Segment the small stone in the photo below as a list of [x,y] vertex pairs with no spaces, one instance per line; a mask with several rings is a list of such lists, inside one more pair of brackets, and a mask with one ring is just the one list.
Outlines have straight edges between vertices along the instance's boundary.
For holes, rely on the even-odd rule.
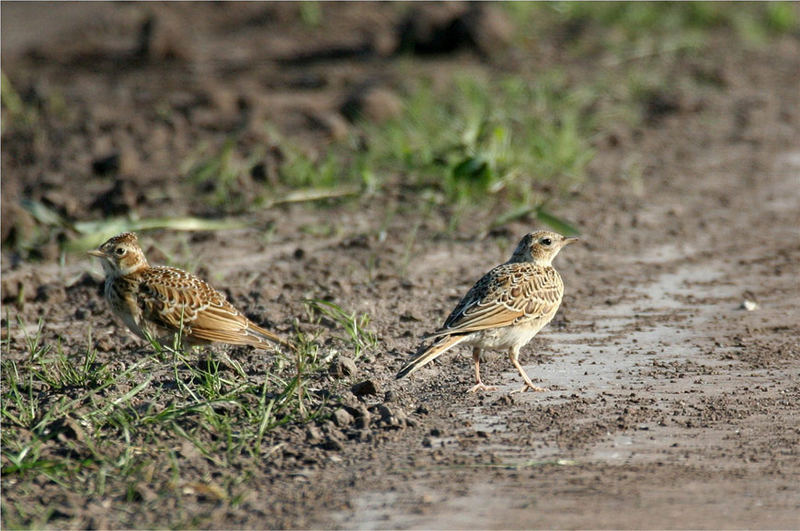
[[379,123],[400,115],[403,109],[402,100],[390,89],[371,84],[357,88],[345,101],[340,108],[340,112],[348,121],[353,122],[362,118]]
[[133,501],[138,502],[144,502],[149,503],[154,501],[159,498],[158,493],[149,486],[146,482],[141,481],[136,483],[132,491]]
[[119,152],[115,152],[98,158],[92,161],[92,169],[95,174],[103,176],[117,173],[120,168],[121,157]]
[[380,415],[382,423],[390,427],[396,428],[400,428],[406,425],[407,418],[404,412],[399,408],[391,408],[385,404],[381,404],[376,407],[376,412]]
[[357,368],[355,362],[350,357],[340,356],[333,362],[332,362],[329,368],[329,373],[334,376],[339,378],[353,376],[357,373]]
[[391,408],[390,408],[384,404],[377,405],[376,411],[380,417],[382,422],[390,423],[391,419],[392,419],[393,415]]
[[421,321],[421,319],[412,314],[410,311],[407,311],[402,314],[399,316],[401,322],[417,322]]
[[345,427],[350,425],[354,420],[352,415],[343,408],[339,408],[333,412],[333,420],[336,425],[340,427]]
[[355,427],[360,430],[364,430],[368,429],[371,421],[372,416],[364,405],[361,405],[358,411],[358,415],[356,420]]
[[306,429],[306,441],[311,444],[315,444],[319,443],[322,439],[323,435],[320,429],[317,426],[311,425]]
[[753,311],[759,308],[759,305],[755,302],[751,300],[747,299],[745,299],[741,304],[740,308],[745,310],[748,311]]
[[94,346],[96,350],[103,352],[109,352],[114,351],[115,345],[114,341],[110,338],[106,336],[102,336],[95,339]]
[[351,391],[355,396],[360,397],[370,395],[377,395],[379,391],[379,387],[377,383],[373,380],[366,380],[355,384],[351,387]]
[[339,451],[343,450],[343,446],[341,442],[329,436],[322,445],[323,449],[331,451]]

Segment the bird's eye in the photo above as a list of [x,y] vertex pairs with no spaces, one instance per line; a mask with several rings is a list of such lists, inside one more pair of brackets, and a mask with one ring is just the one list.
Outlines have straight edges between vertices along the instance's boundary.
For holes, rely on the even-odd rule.
[[121,247],[119,247],[115,249],[115,253],[119,256],[121,256],[125,254],[125,249]]
[[548,246],[552,244],[552,240],[549,238],[544,238],[540,240],[540,243],[545,246]]

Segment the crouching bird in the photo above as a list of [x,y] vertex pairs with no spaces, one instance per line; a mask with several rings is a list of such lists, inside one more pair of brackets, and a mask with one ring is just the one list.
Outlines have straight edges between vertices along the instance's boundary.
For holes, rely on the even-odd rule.
[[144,339],[157,338],[163,341],[179,332],[184,341],[190,345],[201,345],[216,342],[238,345],[247,345],[264,349],[274,344],[290,346],[287,342],[275,334],[255,324],[226,300],[224,295],[196,276],[178,268],[149,265],[134,233],[126,232],[111,238],[89,254],[100,258],[106,276],[104,294],[112,310],[134,334]]
[[549,231],[535,231],[524,236],[507,262],[492,269],[473,286],[448,317],[443,326],[428,337],[434,340],[427,348],[422,345],[415,356],[403,366],[397,374],[398,379],[409,375],[459,344],[472,345],[476,385],[469,391],[496,389],[483,383],[480,374],[481,349],[507,350],[510,359],[526,383],[519,392],[529,389],[536,391],[547,390],[534,385],[518,361],[520,351],[555,315],[561,303],[564,289],[561,277],[552,265],[552,261],[563,247],[579,240]]

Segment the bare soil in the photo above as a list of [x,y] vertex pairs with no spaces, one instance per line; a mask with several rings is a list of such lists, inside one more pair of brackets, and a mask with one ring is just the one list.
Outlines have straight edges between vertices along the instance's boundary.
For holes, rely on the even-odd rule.
[[[645,126],[599,134],[587,182],[558,205],[558,213],[581,227],[584,244],[566,249],[555,261],[567,285],[564,303],[554,322],[523,350],[523,366],[549,392],[511,395],[520,379],[504,356],[483,365],[485,382],[502,386],[495,393],[467,394],[472,376],[469,352],[450,354],[406,380],[394,381],[394,374],[425,333],[435,329],[474,281],[509,254],[518,237],[533,228],[529,220],[515,221],[479,239],[480,213],[448,233],[449,211],[434,212],[419,224],[412,240],[404,213],[414,211],[401,187],[387,199],[370,197],[326,205],[288,205],[247,214],[252,228],[188,236],[167,231],[148,233],[142,238],[169,256],[190,250],[199,272],[260,320],[287,334],[304,314],[303,298],[326,299],[369,316],[381,342],[346,384],[372,379],[379,393],[357,397],[344,390],[340,403],[370,414],[358,427],[322,422],[323,442],[305,424],[280,428],[272,437],[284,446],[246,474],[241,504],[204,496],[82,499],[41,478],[37,490],[18,490],[13,476],[3,480],[3,513],[37,499],[59,508],[48,526],[108,528],[180,525],[215,528],[800,528],[800,175],[800,40],[790,36],[764,49],[745,49],[720,33],[705,57],[675,56],[664,66],[680,78],[711,67],[719,85],[703,93],[666,93],[674,104],[654,114]],[[318,147],[334,136],[341,105],[359,83],[376,80],[392,90],[405,76],[494,67],[477,44],[410,61],[391,54],[400,18],[396,9],[384,4],[325,6],[325,27],[340,31],[310,31],[298,22],[296,6],[251,4],[227,8],[216,4],[155,6],[98,4],[74,24],[45,25],[35,43],[15,35],[12,25],[39,14],[39,8],[3,3],[3,70],[21,92],[62,93],[68,117],[54,120],[44,141],[3,134],[3,238],[25,229],[18,201],[26,197],[42,200],[72,219],[95,219],[111,213],[219,215],[201,201],[196,185],[179,179],[181,162],[203,142],[220,142],[232,129],[253,128],[243,146],[267,141],[251,122],[268,118],[291,137]],[[24,260],[3,246],[3,306],[31,324],[44,318],[46,337],[77,349],[84,345],[89,322],[102,357],[130,365],[140,344],[120,331],[99,295],[100,267],[74,254],[59,266],[57,247],[40,249],[38,260]],[[591,77],[603,66],[548,50],[537,61],[561,60],[570,75]],[[183,468],[204,479],[215,474],[213,462],[189,449],[178,454]],[[137,43],[148,9],[159,22],[145,52]],[[263,353],[237,348],[243,367],[254,372],[264,368]],[[111,208],[101,197],[123,181],[123,197]],[[109,175],[96,165],[117,153],[118,168]],[[642,168],[638,179],[622,177],[632,160]],[[751,312],[740,307],[745,298],[759,305]],[[165,120],[160,104],[167,104],[173,114]],[[22,285],[24,308],[14,307]]]

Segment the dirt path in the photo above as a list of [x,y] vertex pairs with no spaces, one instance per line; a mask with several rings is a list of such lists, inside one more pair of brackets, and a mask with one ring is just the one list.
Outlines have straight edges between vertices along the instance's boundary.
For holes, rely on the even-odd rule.
[[[639,226],[588,235],[585,249],[559,258],[571,296],[566,300],[566,321],[550,329],[533,349],[547,358],[525,368],[552,389],[547,394],[507,396],[517,383],[511,370],[491,377],[508,383],[499,392],[475,398],[451,388],[451,402],[425,419],[425,427],[380,451],[379,460],[355,465],[348,475],[346,508],[312,519],[313,526],[351,528],[716,528],[725,527],[794,528],[800,525],[800,474],[797,468],[800,426],[796,405],[800,392],[800,269],[800,152],[775,152],[766,168],[749,175],[750,150],[730,150],[726,160],[697,159],[688,163],[697,168],[673,179],[660,201],[644,204],[635,214]],[[633,252],[608,253],[619,241],[636,240]],[[468,373],[466,355],[461,363],[444,362],[445,368]],[[739,307],[746,298],[758,302],[754,312]]]

